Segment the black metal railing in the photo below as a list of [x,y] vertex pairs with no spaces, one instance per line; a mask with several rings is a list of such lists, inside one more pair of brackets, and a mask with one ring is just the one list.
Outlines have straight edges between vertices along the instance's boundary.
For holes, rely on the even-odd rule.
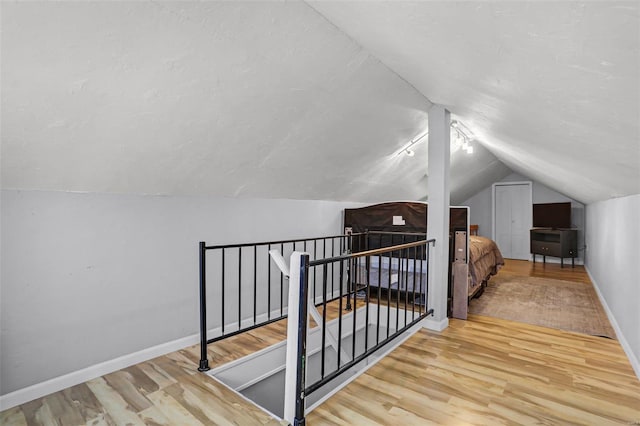
[[[344,254],[329,258],[312,260],[308,254],[301,253],[299,271],[292,271],[291,291],[299,292],[299,302],[297,323],[288,325],[297,328],[295,375],[296,379],[295,388],[285,390],[285,398],[294,397],[295,401],[285,400],[285,419],[296,425],[304,425],[305,401],[307,397],[372,355],[416,324],[434,312],[427,307],[428,293],[428,264],[430,244],[434,244],[436,240],[426,240],[425,234],[401,234],[378,232],[369,232],[364,234],[362,243],[352,241],[355,248],[365,248],[356,253]],[[327,270],[337,264],[337,269],[351,271],[353,277],[344,284],[353,286],[345,289],[341,280],[339,294],[348,296],[357,294],[364,299],[364,306],[343,315],[343,296],[338,301],[326,299],[327,291],[322,291],[323,299],[317,306],[321,307],[320,336],[314,335],[310,343],[307,331],[307,313],[309,309],[307,294],[309,290],[310,277],[315,276],[318,267],[321,276],[328,277]],[[368,249],[372,245],[372,238],[380,238],[380,246],[384,237],[389,237],[387,244],[393,242],[394,237],[404,241],[409,238],[414,240],[387,247]],[[331,302],[339,304],[337,318],[327,321],[327,313]],[[310,368],[314,356],[319,358],[319,368]],[[335,346],[327,345],[327,335],[331,336]],[[370,335],[370,325],[375,325],[375,336]],[[364,336],[357,337],[362,329]],[[326,278],[322,284],[326,290]],[[288,364],[286,368],[295,368]]]
[[[206,350],[208,344],[287,318],[285,295],[285,276],[273,263],[269,254],[269,250],[278,250],[281,255],[286,257],[296,250],[310,253],[311,260],[337,256],[352,252],[353,240],[366,241],[364,233],[345,235],[239,244],[207,246],[205,242],[199,242],[199,280],[200,336],[201,354],[198,370],[204,371],[210,370]],[[330,270],[324,270],[320,273],[314,270],[310,279],[311,293],[316,300],[334,300],[344,295],[343,291],[337,292],[338,287],[343,288],[343,281],[347,281],[348,297],[346,309],[351,309],[351,301],[355,296],[349,270],[337,269],[332,264]],[[215,336],[209,339],[208,334],[211,328],[215,329]],[[214,291],[208,295],[208,287]],[[209,319],[207,311],[213,311]],[[209,324],[207,320],[212,320],[213,324]]]

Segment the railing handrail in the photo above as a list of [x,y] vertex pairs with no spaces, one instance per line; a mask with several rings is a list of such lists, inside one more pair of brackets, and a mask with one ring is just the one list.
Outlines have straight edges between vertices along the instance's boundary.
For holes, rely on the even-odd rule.
[[321,237],[315,237],[295,239],[261,242],[244,243],[236,244],[221,245],[209,246],[205,246],[206,250],[233,248],[250,247],[257,246],[272,245],[303,242],[310,241],[318,241],[331,239],[352,237],[353,236],[366,235],[366,233],[355,233],[351,234],[345,234]]
[[240,243],[209,246],[205,246],[205,250],[210,250],[226,248],[233,248],[282,244],[289,243],[295,243],[309,241],[320,241],[320,240],[361,236],[369,234],[382,235],[395,235],[418,236],[426,236],[426,233],[414,232],[404,232],[382,231],[367,231],[362,232],[347,234],[333,235],[321,237],[315,237],[292,239],[268,241],[260,242]]
[[359,252],[346,254],[329,258],[315,260],[309,262],[309,266],[318,266],[324,264],[333,263],[342,260],[353,258],[357,258],[382,254],[390,252],[397,251],[429,244],[435,244],[435,239],[426,240],[426,239],[409,243],[405,243],[387,247]]
[[426,236],[426,232],[410,232],[378,231],[367,231],[362,233],[354,234],[353,235],[373,234],[392,235],[399,235],[418,236]]

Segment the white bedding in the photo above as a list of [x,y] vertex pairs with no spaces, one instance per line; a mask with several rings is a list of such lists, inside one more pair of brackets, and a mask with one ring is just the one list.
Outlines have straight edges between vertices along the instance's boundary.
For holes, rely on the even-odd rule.
[[359,286],[368,284],[372,287],[377,287],[395,290],[406,291],[418,293],[426,293],[427,271],[427,263],[421,259],[393,258],[373,256],[369,258],[369,279],[367,283],[366,261],[364,257],[359,259],[354,279]]

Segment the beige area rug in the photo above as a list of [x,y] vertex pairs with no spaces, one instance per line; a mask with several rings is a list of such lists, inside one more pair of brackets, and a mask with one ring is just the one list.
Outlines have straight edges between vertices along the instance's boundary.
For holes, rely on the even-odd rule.
[[526,277],[501,272],[491,278],[483,294],[470,302],[469,313],[500,318],[597,336],[616,338],[615,333],[597,296],[596,292],[591,284],[532,277]]

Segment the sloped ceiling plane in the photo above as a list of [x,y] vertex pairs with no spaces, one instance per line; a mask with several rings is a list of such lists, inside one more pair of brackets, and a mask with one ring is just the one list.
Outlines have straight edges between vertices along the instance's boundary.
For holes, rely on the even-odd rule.
[[452,149],[452,203],[458,203],[514,171],[584,203],[640,193],[640,14],[638,2],[309,2],[3,2],[2,7],[2,188],[175,195],[184,194],[376,202],[393,199],[426,199],[428,175],[427,138],[413,146],[414,157],[400,152],[407,144],[425,133],[431,103],[443,104],[473,135],[474,154],[468,154],[456,144]]

